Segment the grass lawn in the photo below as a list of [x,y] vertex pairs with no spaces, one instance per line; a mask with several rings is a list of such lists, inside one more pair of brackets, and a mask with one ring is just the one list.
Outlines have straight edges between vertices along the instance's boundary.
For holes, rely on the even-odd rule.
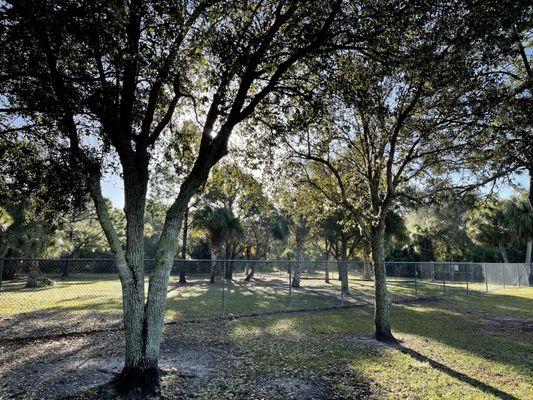
[[[182,317],[195,318],[219,316],[222,312],[222,301],[224,298],[224,312],[228,315],[333,307],[360,302],[362,296],[370,299],[373,295],[373,282],[361,280],[357,275],[350,276],[351,295],[341,297],[339,280],[331,279],[330,284],[325,284],[319,275],[301,281],[301,288],[289,290],[289,278],[287,274],[274,274],[257,274],[254,282],[245,282],[242,276],[236,276],[234,281],[227,283],[223,286],[220,282],[210,285],[207,276],[190,278],[187,286],[179,286],[176,282],[176,277],[172,277],[168,290],[167,320]],[[117,276],[112,274],[87,275],[81,274],[73,274],[66,278],[51,276],[56,285],[35,289],[24,289],[25,279],[22,277],[17,280],[4,282],[0,297],[0,315],[13,315],[30,312],[62,312],[89,313],[102,312],[119,313],[122,306],[120,283]],[[465,283],[448,283],[424,281],[415,281],[399,278],[388,278],[389,290],[393,301],[400,301],[418,296],[462,295],[466,293]],[[482,292],[486,289],[482,283],[470,283],[469,290],[473,292]]]
[[[419,296],[441,296],[414,299],[414,282],[391,278],[389,286],[393,302],[392,313],[394,334],[401,342],[401,346],[385,346],[371,339],[373,327],[371,300],[372,282],[351,279],[352,296],[342,299],[348,303],[359,303],[358,307],[312,313],[285,314],[255,318],[229,319],[222,323],[179,323],[166,326],[166,357],[185,354],[185,358],[171,361],[178,366],[204,359],[213,352],[219,353],[219,361],[206,361],[212,368],[198,379],[187,398],[211,399],[288,398],[352,399],[356,398],[427,399],[533,399],[533,288],[515,288],[483,293],[482,287],[468,295],[461,284],[447,285],[447,295],[442,297],[443,287],[437,283],[417,282]],[[22,289],[23,281],[10,283],[0,295],[0,314],[16,328],[28,317],[20,311],[33,311],[38,315],[119,314],[121,305],[119,282],[113,275],[95,281],[83,276],[72,276],[52,287],[38,290]],[[292,290],[290,303],[286,276],[259,276],[254,284],[245,284],[239,281],[228,284],[224,287],[225,313],[238,315],[262,311],[279,311],[340,305],[339,282],[333,279],[328,286],[319,280],[302,280],[302,288]],[[73,374],[69,357],[80,357],[79,365],[89,365],[86,360],[97,360],[119,350],[120,333],[115,337],[105,333],[100,337],[90,335],[81,339],[54,339],[44,347],[54,349],[40,355],[33,344],[14,345],[16,349],[7,349],[3,374],[14,382],[5,385],[6,394],[20,379],[15,371],[25,377],[28,371],[55,371],[61,364],[64,375]],[[220,314],[222,288],[220,284],[210,285],[204,280],[192,280],[188,286],[169,285],[168,321],[179,321],[179,317],[215,316]],[[186,374],[177,376],[171,387],[186,387]],[[119,368],[122,356],[116,355],[112,364]],[[90,374],[78,368],[80,376],[73,383]],[[43,379],[42,388],[54,386]],[[278,389],[268,386],[271,381],[277,382]],[[98,354],[87,353],[101,346]],[[101,369],[112,362],[103,360]],[[67,380],[57,383],[63,389]],[[22,361],[29,353],[31,361]]]
[[402,341],[399,347],[380,346],[368,338],[372,331],[372,310],[366,307],[328,312],[312,315],[275,317],[234,322],[230,329],[233,340],[250,344],[249,348],[254,358],[254,373],[263,374],[283,370],[295,374],[309,374],[327,377],[336,392],[347,398],[356,398],[361,392],[360,382],[368,384],[375,398],[414,399],[489,399],[506,398],[533,399],[533,289],[508,289],[485,295],[450,297],[440,301],[415,303],[393,306],[393,319],[394,335]]

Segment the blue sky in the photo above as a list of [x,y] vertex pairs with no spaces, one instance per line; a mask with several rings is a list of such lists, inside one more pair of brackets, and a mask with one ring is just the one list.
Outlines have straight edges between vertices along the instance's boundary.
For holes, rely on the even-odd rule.
[[[122,209],[124,205],[124,200],[122,179],[117,175],[107,175],[102,183],[102,190],[105,197],[109,198],[112,202],[114,207]],[[527,173],[523,173],[515,176],[515,182],[524,189],[528,187],[528,180],[529,178]],[[499,188],[499,195],[504,198],[508,197],[514,193],[514,189],[506,184]]]

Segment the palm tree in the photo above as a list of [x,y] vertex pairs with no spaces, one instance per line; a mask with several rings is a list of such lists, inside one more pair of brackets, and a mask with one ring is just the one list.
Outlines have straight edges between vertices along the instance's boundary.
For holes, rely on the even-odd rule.
[[508,224],[508,217],[507,204],[503,202],[492,202],[492,203],[477,209],[472,214],[469,223],[468,229],[470,234],[474,240],[483,245],[494,248],[498,248],[505,263],[510,263],[505,246],[505,243],[510,240],[511,234]]
[[233,240],[242,230],[239,219],[235,217],[231,211],[225,207],[214,208],[210,206],[205,206],[196,213],[196,224],[207,231],[209,237],[211,252],[211,270],[210,283],[214,283],[216,270],[217,261],[220,257],[223,244],[229,240]]
[[[526,194],[525,193],[521,195],[513,197],[509,202],[506,214],[508,224],[512,233],[522,240],[526,241],[526,248],[525,263],[529,265],[531,264],[533,237],[533,213]],[[530,268],[530,281],[533,280],[533,269]]]
[[244,231],[239,218],[234,216],[231,212],[228,214],[228,218],[226,222],[226,228],[224,232],[225,236],[226,248],[226,258],[225,275],[225,279],[229,280],[233,280],[233,270],[234,264],[233,259],[234,255],[233,252],[234,248],[238,241],[242,236]]
[[[278,213],[275,212],[266,218],[260,219],[252,231],[254,232],[253,236],[255,251],[255,260],[247,264],[245,281],[251,281],[256,271],[256,261],[267,255],[271,245],[272,239],[280,241],[285,240],[290,231],[290,221]],[[252,246],[248,246],[246,250],[246,256],[247,260],[250,260]]]

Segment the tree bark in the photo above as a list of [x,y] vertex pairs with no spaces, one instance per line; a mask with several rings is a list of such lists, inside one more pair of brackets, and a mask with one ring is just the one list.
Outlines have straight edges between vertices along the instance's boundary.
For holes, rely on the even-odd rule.
[[197,192],[198,188],[207,178],[208,169],[188,177],[181,186],[180,193],[167,213],[163,229],[157,247],[154,271],[150,277],[146,307],[146,313],[144,329],[145,335],[145,362],[149,369],[149,376],[158,378],[158,362],[166,305],[169,276],[174,258],[177,251],[177,240],[183,217],[192,195]]
[[232,258],[233,258],[233,253],[232,248],[230,243],[226,243],[226,258],[224,262],[225,262],[225,275],[224,279],[232,281],[233,277],[233,268],[234,266]]
[[341,237],[341,261],[338,265],[341,284],[341,292],[344,294],[349,294],[348,267],[347,263],[348,253],[348,241],[344,234]]
[[211,267],[210,280],[210,284],[214,284],[215,282],[215,275],[216,271],[217,259],[216,253],[212,244],[211,249]]
[[[156,358],[153,352],[149,352],[150,334],[160,329],[158,324],[154,325],[148,319],[148,306],[145,302],[144,262],[144,217],[147,183],[147,167],[143,169],[143,164],[140,160],[137,164],[131,160],[125,160],[121,157],[123,164],[126,225],[126,245],[124,249],[114,228],[104,199],[101,190],[99,174],[90,174],[88,183],[91,195],[93,199],[98,218],[114,256],[122,287],[123,313],[125,348],[125,361],[122,372],[112,381],[120,392],[128,392],[135,388],[148,392],[154,392],[159,384],[159,372]],[[169,259],[168,271],[170,271],[172,259]],[[163,295],[166,299],[166,285]],[[160,300],[157,306],[161,306]]]
[[509,261],[508,257],[507,252],[503,243],[499,243],[499,248],[502,258],[504,262],[505,263],[509,263]]
[[28,275],[26,284],[26,288],[35,288],[39,286],[38,283],[39,278],[40,274],[39,263],[38,261],[31,261],[29,267]]
[[[249,282],[253,278],[255,273],[256,267],[255,267],[257,260],[252,260],[251,262],[247,262],[246,269],[246,274],[245,281]],[[248,245],[245,252],[247,261],[250,261],[251,255],[251,250],[249,246]]]
[[371,231],[371,252],[375,277],[375,313],[374,317],[375,323],[375,335],[377,340],[385,342],[396,342],[391,330],[390,315],[390,308],[389,299],[386,282],[385,255],[384,249],[385,237],[385,225],[382,223],[376,227],[373,227]]
[[[528,200],[530,211],[533,212],[533,145],[529,154],[530,155],[529,160],[530,161],[528,171],[529,177]],[[528,263],[530,273],[529,274],[529,282],[533,284],[533,265],[531,264],[532,248],[533,242],[533,238],[528,238],[526,246],[526,257],[525,261],[527,265]],[[527,62],[526,58],[523,62]]]
[[296,243],[296,256],[297,260],[295,266],[291,285],[296,288],[300,287],[301,276],[302,264],[304,258],[305,246],[305,240],[307,232],[306,222],[304,217],[300,216],[297,223],[295,235]]
[[150,331],[156,328],[147,319],[147,306],[145,299],[144,242],[144,219],[147,182],[147,175],[140,177],[137,170],[133,171],[124,168],[124,177],[126,232],[125,265],[119,267],[119,271],[128,271],[121,274],[121,280],[122,286],[125,335],[125,365],[120,375],[116,378],[115,382],[120,389],[128,390],[132,386],[139,384],[144,390],[151,391],[158,385],[159,370],[158,369],[157,358],[149,357],[148,352],[148,338]]
[[188,219],[189,207],[187,207],[184,215],[183,222],[183,227],[182,231],[183,231],[182,241],[181,254],[182,262],[180,263],[179,280],[179,284],[183,285],[187,283],[186,279],[185,270],[186,251],[188,235]]
[[245,278],[245,281],[249,282],[254,277],[255,271],[255,264],[256,260],[252,261],[251,266],[250,266],[247,274]]
[[533,240],[532,238],[528,238],[526,246],[526,256],[525,260],[526,266],[526,272],[529,268],[529,274],[528,279],[530,284],[533,283],[533,266],[531,263],[532,250],[533,244]]

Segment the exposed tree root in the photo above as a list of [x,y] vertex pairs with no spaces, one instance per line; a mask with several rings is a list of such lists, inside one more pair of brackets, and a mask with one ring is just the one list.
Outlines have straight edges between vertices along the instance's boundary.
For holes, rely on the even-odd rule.
[[125,367],[111,382],[111,386],[119,393],[125,395],[133,393],[140,393],[146,395],[158,395],[160,388],[160,371],[158,367],[129,368]]

